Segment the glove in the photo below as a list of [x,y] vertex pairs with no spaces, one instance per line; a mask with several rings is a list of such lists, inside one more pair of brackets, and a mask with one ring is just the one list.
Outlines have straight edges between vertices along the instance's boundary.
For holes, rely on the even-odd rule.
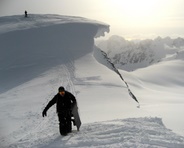
[[42,113],[43,118],[45,116],[47,116],[47,110],[45,108]]

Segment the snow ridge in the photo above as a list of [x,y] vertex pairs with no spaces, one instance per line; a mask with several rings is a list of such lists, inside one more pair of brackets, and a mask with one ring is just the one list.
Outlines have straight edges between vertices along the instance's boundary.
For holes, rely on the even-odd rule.
[[[137,99],[130,89],[128,84],[124,79],[122,75],[119,71],[111,61],[110,58],[108,58],[107,54],[103,51],[100,49],[96,47],[95,49],[94,47],[94,56],[97,60],[98,61],[103,64],[105,65],[112,70],[117,74],[118,74],[120,78],[125,84],[128,90],[130,96],[139,104],[138,100]],[[140,105],[137,106],[140,107]]]
[[8,16],[0,17],[0,34],[8,33],[8,32],[20,30],[24,30],[36,28],[46,27],[56,25],[66,24],[75,23],[79,23],[95,25],[98,27],[98,31],[96,35],[96,37],[104,36],[105,31],[106,32],[108,33],[109,31],[109,25],[102,22],[81,17],[75,16],[69,16],[49,14],[40,14],[42,15],[36,14],[29,14],[27,18],[23,17],[25,16],[18,15],[12,16]]

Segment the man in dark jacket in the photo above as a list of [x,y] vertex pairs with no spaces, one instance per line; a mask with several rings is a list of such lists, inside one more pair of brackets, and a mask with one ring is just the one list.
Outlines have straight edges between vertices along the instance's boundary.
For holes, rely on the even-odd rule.
[[52,106],[55,104],[56,104],[56,109],[58,116],[59,120],[59,124],[60,134],[63,135],[67,135],[67,133],[71,132],[72,128],[71,121],[71,109],[74,104],[76,104],[76,100],[75,98],[70,92],[66,91],[65,91],[64,87],[60,86],[58,90],[59,91],[54,97],[47,105],[43,111],[42,113],[43,117],[46,116],[47,116],[47,110]]
[[25,9],[25,17],[27,17],[27,11]]

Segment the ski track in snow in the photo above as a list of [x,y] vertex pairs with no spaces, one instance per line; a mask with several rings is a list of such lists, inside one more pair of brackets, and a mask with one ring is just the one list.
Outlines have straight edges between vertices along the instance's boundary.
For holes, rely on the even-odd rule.
[[[6,137],[1,139],[1,143],[7,143],[8,147],[14,148],[17,147],[26,147],[24,148],[30,147],[34,147],[33,145],[41,143],[46,143],[51,140],[59,133],[57,116],[55,111],[55,107],[51,107],[48,112],[48,116],[46,118],[40,119],[41,115],[41,111],[36,111],[37,113],[36,115],[31,112],[27,113],[24,123],[21,124],[25,127],[22,127],[16,131],[15,131]],[[63,86],[69,91],[76,95],[75,90],[72,80],[74,76],[74,71],[73,67],[74,67],[72,62],[70,62],[65,65],[66,64],[63,64],[54,68],[53,69],[52,76],[53,74],[52,79],[49,80],[49,88],[51,88],[50,92],[51,92],[46,99],[42,109],[45,107],[46,103],[47,103],[53,98],[55,94],[52,92],[56,92],[57,88],[62,85]],[[8,144],[8,140],[11,136],[12,141],[11,139],[11,143],[13,142],[14,144]],[[42,139],[38,138],[40,137],[44,138]],[[31,122],[31,123],[28,122],[32,121]],[[53,134],[56,133],[56,135]]]

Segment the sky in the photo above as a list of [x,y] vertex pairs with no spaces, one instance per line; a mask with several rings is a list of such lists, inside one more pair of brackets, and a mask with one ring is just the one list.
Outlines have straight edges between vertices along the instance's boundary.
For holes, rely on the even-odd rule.
[[112,35],[120,35],[128,39],[132,39],[153,38],[158,36],[165,37],[163,36],[178,37],[184,37],[184,0],[38,0],[0,0],[0,16],[23,14],[26,9],[30,14],[58,14],[65,15],[80,16],[104,22],[109,24],[111,29],[110,33],[106,35],[108,37]]

